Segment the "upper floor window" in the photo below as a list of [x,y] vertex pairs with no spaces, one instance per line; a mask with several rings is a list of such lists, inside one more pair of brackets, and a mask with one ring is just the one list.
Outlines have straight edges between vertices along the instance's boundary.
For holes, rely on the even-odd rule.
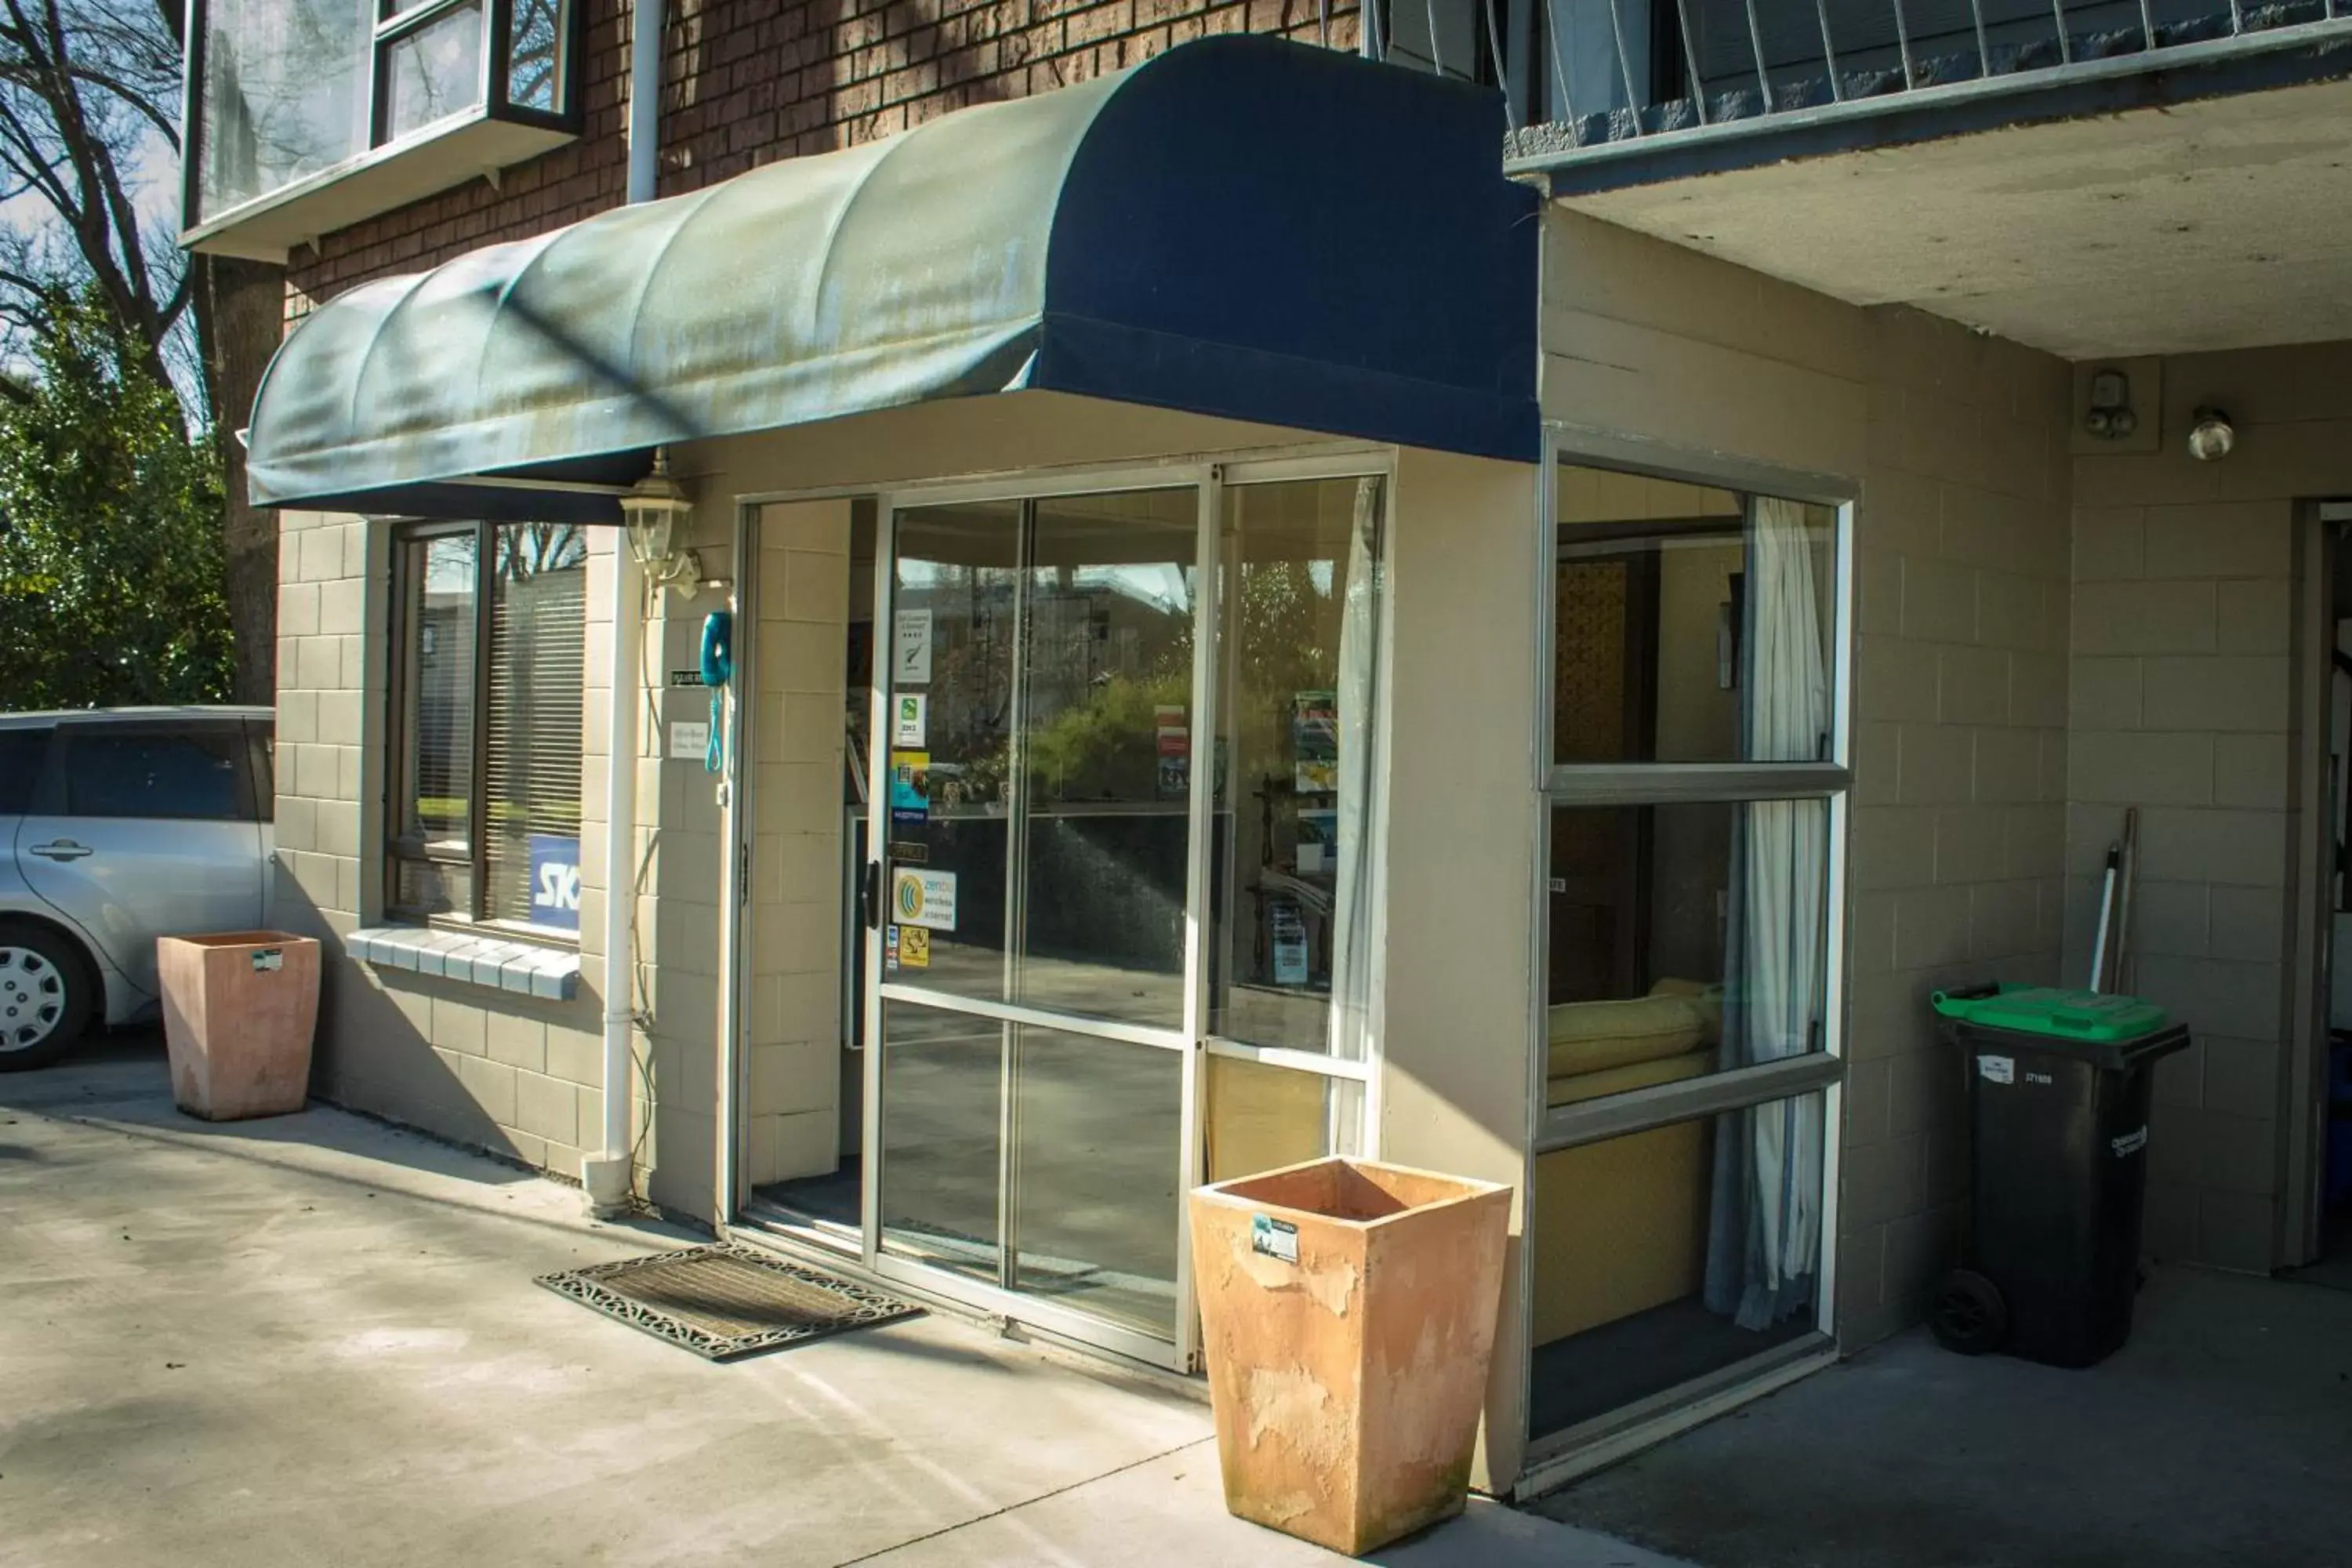
[[[195,0],[189,75],[186,226],[196,248],[267,254],[546,150],[577,132],[578,72],[576,0]],[[247,229],[263,210],[313,195],[301,211],[235,241],[215,242],[226,228]]]

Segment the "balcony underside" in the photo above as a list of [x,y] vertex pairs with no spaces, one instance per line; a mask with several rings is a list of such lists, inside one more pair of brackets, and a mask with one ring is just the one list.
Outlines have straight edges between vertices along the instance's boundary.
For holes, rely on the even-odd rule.
[[2352,48],[2341,36],[2253,61],[2275,79],[2284,65],[2306,79],[2218,93],[2161,89],[2199,85],[2170,70],[2085,74],[1985,110],[1992,83],[1901,93],[1819,116],[1779,116],[1514,161],[1519,173],[1542,173],[1565,205],[1861,304],[1907,303],[2070,358],[2173,353],[2352,337]]

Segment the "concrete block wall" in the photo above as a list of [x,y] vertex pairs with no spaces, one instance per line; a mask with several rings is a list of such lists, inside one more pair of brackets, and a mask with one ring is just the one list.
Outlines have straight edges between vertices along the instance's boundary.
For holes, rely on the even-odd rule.
[[[274,921],[320,939],[326,947],[312,1088],[322,1097],[576,1179],[582,1152],[598,1146],[602,1115],[600,964],[587,961],[581,996],[571,1003],[534,1002],[471,985],[374,968],[346,957],[340,940],[353,928],[383,920],[385,705],[390,658],[390,527],[341,514],[281,513]],[[598,827],[583,823],[583,935],[593,944],[601,906],[602,867],[593,863]],[[583,702],[592,780],[602,778],[602,693],[591,691]],[[598,585],[609,566],[608,540],[591,547],[591,617],[605,601]],[[597,671],[603,629],[590,626],[589,670]],[[601,822],[602,801],[584,803]]]
[[759,510],[754,688],[753,808],[744,1117],[746,1179],[753,1184],[832,1173],[843,1156],[841,1016],[845,724],[852,503],[843,500],[761,506]]
[[2057,974],[2063,903],[2069,479],[2065,452],[2069,367],[2047,355],[1905,309],[1863,310],[1555,207],[1546,218],[1543,321],[1545,410],[1573,426],[1636,438],[1620,455],[1688,467],[1746,459],[1857,483],[1848,999],[1838,1279],[1840,1334],[1849,1347],[1868,1343],[1916,1319],[1926,1289],[1956,1258],[1965,1176],[1958,1070],[1927,1023],[1927,994],[1964,978],[2053,979]]
[[[2288,1180],[2285,1121],[2301,1110],[2307,1087],[2287,1081],[2288,1047],[2297,1001],[2316,977],[2295,961],[2294,912],[2313,871],[2297,864],[2298,688],[2305,662],[2325,657],[2298,644],[2299,501],[2352,495],[2352,344],[2173,357],[2163,363],[2158,449],[2150,453],[2075,457],[2066,973],[2074,984],[2087,974],[2105,848],[2119,835],[2123,808],[2138,805],[2142,850],[2126,985],[2166,1005],[2192,1026],[2197,1044],[2157,1070],[2146,1243],[2158,1255],[2257,1272],[2297,1258],[2281,1230]],[[2237,449],[2222,462],[2198,463],[2184,449],[2193,409],[2221,405],[2241,432]]]

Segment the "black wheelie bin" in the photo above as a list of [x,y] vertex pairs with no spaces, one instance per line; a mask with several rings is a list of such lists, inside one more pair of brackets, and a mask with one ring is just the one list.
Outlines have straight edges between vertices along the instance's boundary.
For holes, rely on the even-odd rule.
[[1972,1204],[1963,1266],[1940,1283],[1930,1306],[1929,1324],[1942,1344],[1965,1354],[1998,1350],[2052,1365],[2084,1368],[2105,1359],[2127,1339],[2137,1286],[2154,1063],[2189,1044],[2190,1033],[2158,1006],[2135,997],[2058,989],[1985,986],[1936,993],[1931,1001],[1949,1038],[1961,1047],[1969,1089]]

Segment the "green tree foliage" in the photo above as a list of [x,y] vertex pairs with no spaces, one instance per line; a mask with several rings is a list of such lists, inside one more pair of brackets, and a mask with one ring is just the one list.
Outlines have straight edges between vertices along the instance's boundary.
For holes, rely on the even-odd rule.
[[88,296],[61,298],[32,344],[33,363],[0,399],[0,709],[22,709],[224,700],[231,688],[233,647],[225,591],[218,454],[208,437],[189,433],[177,395],[154,374],[146,344],[123,331],[107,305]]

